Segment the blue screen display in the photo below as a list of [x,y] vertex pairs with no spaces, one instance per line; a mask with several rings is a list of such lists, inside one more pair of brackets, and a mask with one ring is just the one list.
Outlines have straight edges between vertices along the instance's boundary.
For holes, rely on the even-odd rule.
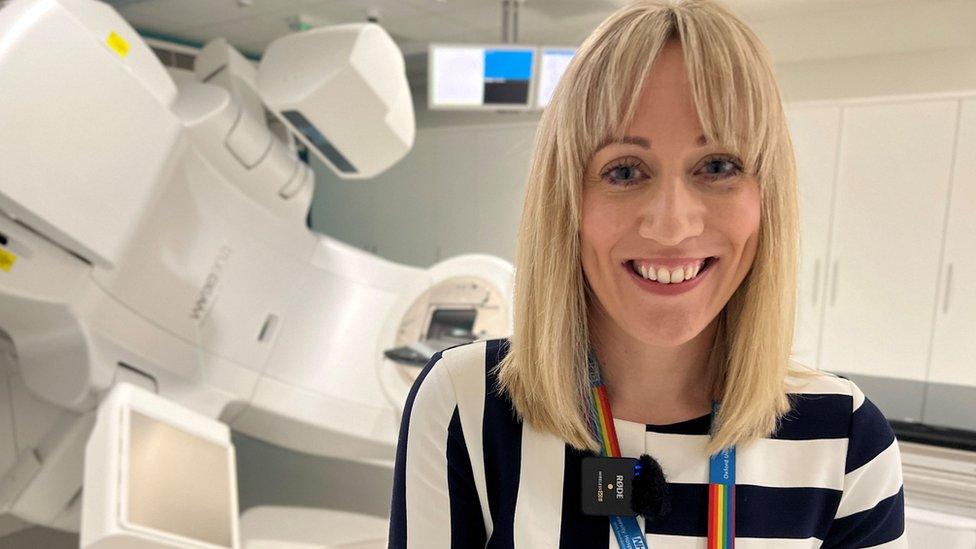
[[529,80],[531,76],[534,52],[530,50],[495,50],[487,49],[484,54],[485,79],[496,79]]

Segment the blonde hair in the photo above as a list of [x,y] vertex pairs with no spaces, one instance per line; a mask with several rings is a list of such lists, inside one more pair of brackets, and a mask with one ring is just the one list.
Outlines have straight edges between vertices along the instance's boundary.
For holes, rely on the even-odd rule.
[[709,364],[711,396],[721,403],[706,454],[772,434],[791,405],[785,386],[794,327],[798,234],[797,190],[794,155],[779,92],[765,47],[745,24],[715,0],[646,0],[634,2],[612,14],[583,42],[558,85],[537,129],[517,244],[514,297],[515,323],[506,357],[496,366],[499,393],[508,395],[519,419],[537,429],[557,435],[579,450],[601,451],[589,421],[589,381],[587,372],[589,291],[581,267],[579,237],[581,182],[590,157],[607,138],[622,138],[632,119],[646,77],[657,54],[670,39],[680,40],[692,93],[705,136],[742,159],[744,172],[757,176],[762,202],[757,252],[750,271],[720,313]]

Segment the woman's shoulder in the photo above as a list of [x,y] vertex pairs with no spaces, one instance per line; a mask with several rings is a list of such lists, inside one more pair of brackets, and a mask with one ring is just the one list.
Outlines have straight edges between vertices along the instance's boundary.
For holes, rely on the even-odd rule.
[[436,352],[428,362],[417,378],[416,385],[451,385],[443,388],[452,390],[459,402],[485,399],[485,389],[489,384],[489,378],[493,375],[493,367],[499,363],[507,351],[508,339],[503,338],[477,340],[461,343]]
[[407,401],[404,417],[409,419],[409,412],[419,402],[421,409],[436,409],[443,420],[440,427],[456,426],[452,436],[457,440],[463,440],[466,450],[473,455],[504,453],[507,461],[521,439],[522,425],[509,400],[497,390],[495,367],[507,353],[508,338],[497,338],[463,343],[439,351],[433,355],[415,382]]
[[[793,382],[790,394],[794,409],[787,415],[777,438],[806,439],[801,462],[808,470],[809,463],[818,463],[822,469],[833,457],[832,467],[842,480],[833,518],[824,538],[824,546],[863,547],[885,546],[904,547],[904,494],[902,468],[899,445],[891,425],[883,413],[862,391],[855,381],[834,373],[818,371],[792,361],[788,380]],[[823,450],[823,456],[814,455],[818,448]]]
[[[886,436],[891,433],[891,428],[883,414],[864,393],[855,381],[834,373],[815,369],[791,359],[785,382],[792,405],[792,409],[786,417],[808,425],[817,424],[818,436],[825,438],[835,438],[855,436],[860,433],[873,431],[882,433]],[[832,433],[821,433],[822,429],[831,429]]]
[[507,351],[508,338],[496,338],[494,339],[481,339],[462,343],[442,349],[433,355],[428,366],[435,362],[437,367],[448,369],[452,375],[464,376],[479,375],[485,375],[486,371],[499,362]]
[[791,395],[804,396],[800,398],[813,398],[823,401],[835,401],[850,414],[859,408],[865,400],[865,395],[853,380],[832,372],[815,369],[791,358],[785,380],[786,391]]

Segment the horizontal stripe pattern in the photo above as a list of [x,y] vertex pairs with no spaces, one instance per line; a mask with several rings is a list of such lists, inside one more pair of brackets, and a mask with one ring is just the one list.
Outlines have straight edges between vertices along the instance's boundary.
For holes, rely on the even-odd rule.
[[[391,508],[390,547],[617,548],[607,517],[590,517],[580,513],[580,463],[585,455],[554,436],[522,425],[505,395],[498,395],[494,368],[507,352],[507,338],[467,343],[437,353],[420,373],[409,394],[401,423]],[[735,541],[737,548],[907,547],[904,531],[904,498],[900,455],[891,427],[876,406],[848,379],[822,371],[814,378],[787,377],[792,407],[772,436],[736,448]],[[704,547],[708,525],[708,460],[703,451],[708,441],[709,415],[669,425],[647,425],[614,419],[622,456],[635,457],[647,452],[660,462],[671,489],[671,513],[652,522],[639,517],[650,547]]]
[[[844,479],[844,465],[843,458],[847,444],[845,439],[802,440],[790,441],[771,439],[761,439],[752,444],[736,447],[736,483],[776,487],[789,487],[797,485],[797,479],[803,479],[803,486],[842,490]],[[708,462],[705,458],[690,460],[688,456],[702,456],[709,440],[708,435],[692,434],[665,434],[648,431],[645,436],[646,442],[637,455],[645,451],[660,462],[669,482],[692,483],[708,483]],[[809,463],[817,463],[818,467],[810,468]]]

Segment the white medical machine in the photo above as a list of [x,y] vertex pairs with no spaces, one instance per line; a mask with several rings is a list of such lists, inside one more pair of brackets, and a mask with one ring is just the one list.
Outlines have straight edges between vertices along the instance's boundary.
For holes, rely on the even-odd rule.
[[[251,527],[262,539],[248,545],[238,521],[231,429],[292,450],[392,467],[402,406],[418,371],[434,352],[449,345],[510,334],[513,266],[498,257],[472,254],[451,258],[424,269],[393,263],[308,229],[305,222],[313,191],[313,173],[296,155],[295,137],[342,179],[370,178],[393,165],[411,150],[416,128],[402,54],[386,32],[375,24],[349,24],[288,35],[270,44],[257,68],[220,39],[205,46],[196,62],[197,81],[178,88],[139,35],[108,5],[92,0],[13,0],[0,9],[0,514],[81,534],[82,547],[275,547],[275,509],[265,509]],[[371,523],[376,547],[385,547],[385,523],[339,513],[336,520]],[[321,525],[324,517],[309,510],[280,511]],[[320,534],[311,548],[331,543]]]

